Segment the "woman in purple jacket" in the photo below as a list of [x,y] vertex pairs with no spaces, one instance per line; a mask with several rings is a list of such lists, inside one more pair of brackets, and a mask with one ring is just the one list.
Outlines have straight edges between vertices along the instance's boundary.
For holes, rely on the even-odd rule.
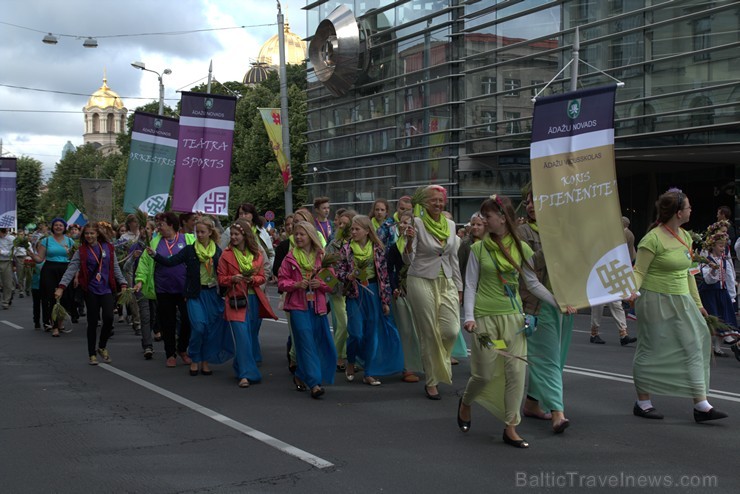
[[113,313],[116,302],[115,297],[117,286],[126,289],[127,283],[120,269],[113,246],[98,227],[98,223],[87,223],[82,230],[80,247],[71,260],[55,292],[55,298],[60,299],[64,291],[79,271],[78,282],[84,293],[87,315],[87,337],[89,360],[89,365],[97,365],[96,348],[96,340],[98,320],[102,309],[102,326],[97,351],[104,363],[112,362],[106,345],[113,326]]

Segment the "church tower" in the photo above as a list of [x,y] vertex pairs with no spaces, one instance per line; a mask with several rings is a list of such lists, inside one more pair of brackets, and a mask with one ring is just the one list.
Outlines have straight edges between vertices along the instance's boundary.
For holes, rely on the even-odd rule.
[[105,75],[102,86],[89,98],[87,105],[83,109],[85,124],[85,130],[83,136],[83,142],[92,144],[105,155],[111,154],[118,151],[116,140],[118,134],[125,132],[127,111],[119,95],[108,87]]

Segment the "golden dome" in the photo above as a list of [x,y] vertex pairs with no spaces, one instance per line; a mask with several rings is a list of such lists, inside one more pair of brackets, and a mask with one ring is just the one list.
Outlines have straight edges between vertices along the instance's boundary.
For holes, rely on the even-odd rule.
[[[306,43],[297,35],[289,30],[289,25],[286,21],[284,25],[285,51],[285,56],[286,64],[300,64],[304,62],[306,58]],[[262,45],[256,62],[265,64],[269,66],[278,66],[280,58],[279,55],[279,36],[276,34]]]
[[110,89],[107,84],[107,78],[104,77],[102,86],[90,97],[86,106],[85,109],[89,109],[95,107],[102,109],[113,107],[116,109],[123,109],[124,105],[123,102],[117,93]]

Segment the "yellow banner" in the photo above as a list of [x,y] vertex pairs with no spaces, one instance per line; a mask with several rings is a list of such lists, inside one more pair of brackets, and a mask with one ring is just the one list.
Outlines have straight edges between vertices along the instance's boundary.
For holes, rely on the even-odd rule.
[[562,309],[567,305],[579,308],[599,305],[628,297],[635,289],[632,267],[621,221],[621,215],[614,160],[614,133],[613,128],[614,86],[563,94],[537,100],[533,121],[531,161],[533,200],[549,276],[554,294]]
[[283,147],[281,113],[280,109],[274,108],[259,108],[270,142],[272,148],[275,154],[281,171],[284,187],[286,187],[292,178],[290,168],[290,164],[287,159],[284,152]]

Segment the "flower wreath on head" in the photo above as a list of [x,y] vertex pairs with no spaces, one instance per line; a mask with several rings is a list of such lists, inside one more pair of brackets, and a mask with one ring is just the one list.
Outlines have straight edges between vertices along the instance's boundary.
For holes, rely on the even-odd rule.
[[729,242],[729,236],[727,233],[718,231],[714,233],[708,234],[704,242],[703,247],[708,251],[717,243],[721,241]]
[[493,194],[488,197],[494,202],[498,208],[501,214],[505,214],[504,209],[500,196],[496,194]]
[[731,223],[727,220],[721,220],[714,223],[708,227],[706,233],[707,237],[716,233],[719,233],[721,228],[729,229]]

